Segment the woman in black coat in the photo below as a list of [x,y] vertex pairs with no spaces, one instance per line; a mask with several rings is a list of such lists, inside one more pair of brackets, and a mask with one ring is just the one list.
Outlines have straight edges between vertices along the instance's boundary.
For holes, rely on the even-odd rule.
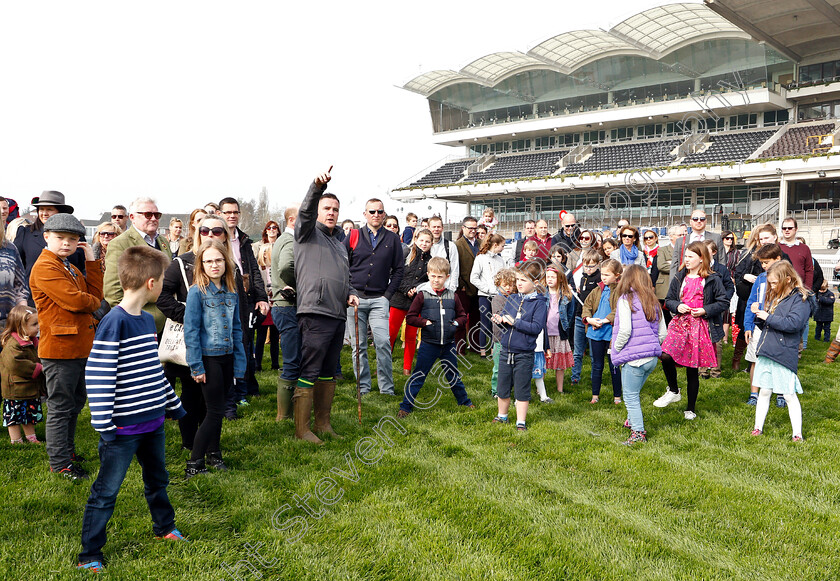
[[[389,323],[389,331],[392,351],[406,315],[416,295],[416,290],[419,285],[428,281],[427,266],[431,256],[430,251],[433,240],[431,230],[423,229],[416,234],[411,250],[407,257],[402,280],[399,287],[390,300]],[[404,347],[403,375],[409,375],[415,352],[417,329],[406,324]]]

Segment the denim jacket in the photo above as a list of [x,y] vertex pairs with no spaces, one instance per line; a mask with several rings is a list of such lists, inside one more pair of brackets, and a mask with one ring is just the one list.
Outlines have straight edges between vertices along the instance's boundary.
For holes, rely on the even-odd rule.
[[186,360],[193,376],[205,374],[202,356],[216,356],[234,354],[234,377],[244,377],[246,370],[246,358],[243,345],[239,311],[239,298],[236,292],[228,292],[224,286],[220,289],[211,281],[205,293],[195,285],[191,286],[188,292],[184,317],[184,336],[186,348]]

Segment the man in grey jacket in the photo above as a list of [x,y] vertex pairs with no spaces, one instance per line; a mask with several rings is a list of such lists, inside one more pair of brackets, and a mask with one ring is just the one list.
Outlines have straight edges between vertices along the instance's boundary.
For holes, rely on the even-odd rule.
[[336,225],[340,204],[335,195],[323,193],[331,177],[329,171],[316,177],[299,208],[295,229],[294,259],[297,288],[297,316],[301,339],[301,352],[299,376],[293,397],[295,429],[295,437],[317,444],[323,443],[310,429],[310,415],[314,404],[315,412],[314,431],[337,436],[329,422],[336,384],[333,375],[339,359],[345,331],[347,306],[358,306],[359,301],[349,282],[349,267],[347,250],[337,237],[339,229]]

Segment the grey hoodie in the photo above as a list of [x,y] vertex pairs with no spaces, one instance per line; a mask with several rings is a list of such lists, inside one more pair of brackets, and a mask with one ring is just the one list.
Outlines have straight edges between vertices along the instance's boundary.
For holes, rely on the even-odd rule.
[[317,186],[313,181],[299,209],[295,230],[294,259],[297,296],[297,315],[310,314],[321,315],[344,320],[347,315],[347,301],[350,294],[348,254],[345,247],[337,237],[338,227],[330,229],[323,224],[317,221],[318,209],[320,198],[327,186]]

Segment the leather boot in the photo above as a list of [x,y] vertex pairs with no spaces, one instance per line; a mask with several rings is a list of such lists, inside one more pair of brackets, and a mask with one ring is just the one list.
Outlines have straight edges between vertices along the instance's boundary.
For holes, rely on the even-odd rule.
[[721,378],[721,367],[722,347],[722,343],[718,342],[715,346],[716,346],[716,357],[717,365],[709,370],[710,376],[712,378]]
[[829,347],[825,358],[824,363],[829,364],[834,362],[840,352],[840,341],[833,340]]
[[277,399],[277,414],[276,421],[279,421],[292,418],[292,400],[294,381],[278,378]]
[[744,331],[742,330],[739,334],[734,346],[732,365],[733,371],[740,371],[741,365],[741,360],[743,355],[746,350],[747,345],[744,338]]
[[333,429],[330,422],[331,411],[336,385],[335,380],[327,381],[317,380],[314,385],[315,399],[314,398],[315,416],[314,431],[317,433],[327,433],[334,438],[343,439]]
[[294,409],[295,437],[315,444],[324,444],[310,429],[310,425],[313,402],[313,392],[315,391],[314,388],[296,388],[292,398]]
[[205,474],[209,473],[205,466],[205,462],[203,458],[198,460],[192,461],[188,460],[186,463],[185,474],[186,479],[189,479],[196,475],[201,474]]
[[220,471],[228,471],[228,468],[225,464],[223,460],[222,455],[220,451],[216,451],[212,452],[207,452],[206,459],[206,466],[215,470]]

